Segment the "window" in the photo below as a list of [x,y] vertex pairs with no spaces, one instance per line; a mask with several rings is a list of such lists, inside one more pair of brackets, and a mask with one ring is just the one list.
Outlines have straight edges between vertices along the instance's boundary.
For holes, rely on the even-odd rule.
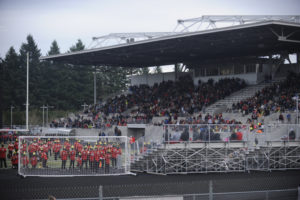
[[246,67],[246,73],[251,73],[256,72],[256,65],[254,64],[247,64]]
[[242,64],[235,64],[234,67],[234,74],[243,74],[244,72],[244,65]]
[[195,77],[205,76],[205,68],[195,68]]
[[226,65],[228,66],[224,66],[220,67],[220,75],[228,75],[233,74],[233,65]]
[[209,67],[208,67],[206,71],[207,76],[214,76],[218,75],[218,68],[216,67],[211,67],[213,66]]

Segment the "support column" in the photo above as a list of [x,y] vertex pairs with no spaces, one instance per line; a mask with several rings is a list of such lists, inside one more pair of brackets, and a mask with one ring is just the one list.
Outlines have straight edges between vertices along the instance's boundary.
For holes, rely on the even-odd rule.
[[176,63],[174,68],[176,69],[174,69],[175,73],[175,81],[179,80],[178,79],[178,71],[179,63]]
[[298,74],[300,71],[300,52],[296,53],[296,57],[297,69]]

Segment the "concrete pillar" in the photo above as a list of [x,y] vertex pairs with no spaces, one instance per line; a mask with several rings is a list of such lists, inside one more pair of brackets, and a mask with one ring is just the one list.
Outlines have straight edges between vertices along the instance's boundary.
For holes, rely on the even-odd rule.
[[179,80],[178,79],[178,71],[179,63],[176,63],[175,66],[175,71],[174,69],[175,73],[175,81]]
[[296,70],[299,74],[300,70],[300,52],[298,52],[297,54],[296,52],[296,56],[297,70]]

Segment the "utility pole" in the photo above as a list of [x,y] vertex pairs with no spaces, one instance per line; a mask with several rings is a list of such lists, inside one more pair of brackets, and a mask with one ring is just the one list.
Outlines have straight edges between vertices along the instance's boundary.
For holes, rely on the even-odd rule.
[[29,130],[29,125],[28,127],[29,121],[29,114],[28,116],[29,108],[29,52],[27,52],[27,74],[26,89],[26,129]]
[[98,72],[93,72],[94,76],[94,105],[96,105],[96,73]]
[[12,111],[15,107],[14,108],[11,104],[10,108],[11,112],[11,128],[12,130],[13,118]]
[[39,108],[43,109],[43,128],[44,126],[44,110],[48,108],[44,105],[43,106]]
[[46,124],[48,127],[48,109],[50,108],[54,108],[54,106],[49,106],[47,103],[46,109],[47,109],[46,113],[47,111]]

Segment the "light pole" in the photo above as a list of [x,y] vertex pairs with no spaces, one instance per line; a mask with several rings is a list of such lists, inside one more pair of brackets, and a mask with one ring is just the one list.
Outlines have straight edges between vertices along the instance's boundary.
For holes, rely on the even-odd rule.
[[97,86],[96,82],[97,82],[96,78],[96,74],[99,73],[100,73],[98,69],[95,69],[95,72],[93,72],[94,76],[94,105],[96,105],[97,101],[96,102],[97,92]]
[[47,103],[46,109],[47,109],[46,113],[47,111],[46,123],[48,126],[48,109],[50,108],[54,108],[54,106],[49,106]]
[[44,126],[44,110],[47,108],[44,104],[43,106],[39,108],[43,109],[43,128]]
[[11,112],[11,128],[12,130],[13,119],[12,110],[16,107],[13,107],[12,104],[10,108]]
[[96,73],[98,72],[93,72],[94,76],[94,105],[96,105]]
[[27,72],[26,87],[26,129],[29,130],[28,123],[29,125],[29,114],[28,116],[29,108],[29,52],[27,52]]

